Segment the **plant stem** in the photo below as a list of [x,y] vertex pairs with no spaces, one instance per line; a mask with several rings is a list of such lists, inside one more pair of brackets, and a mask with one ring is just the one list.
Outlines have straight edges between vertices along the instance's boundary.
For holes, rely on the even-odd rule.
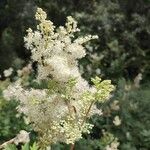
[[87,111],[83,121],[81,125],[82,127],[87,118],[91,108],[94,102],[94,100],[90,105]]
[[15,139],[14,137],[13,139],[12,139],[8,141],[7,141],[1,145],[0,144],[0,149],[2,149],[8,144],[14,143]]
[[71,144],[70,150],[74,150],[75,146],[75,144]]

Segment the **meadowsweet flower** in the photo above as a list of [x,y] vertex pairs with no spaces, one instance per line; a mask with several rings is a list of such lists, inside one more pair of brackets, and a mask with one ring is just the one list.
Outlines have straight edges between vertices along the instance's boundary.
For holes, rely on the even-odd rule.
[[119,142],[117,141],[115,141],[110,144],[111,145],[106,146],[105,150],[118,150]]
[[37,10],[35,16],[36,20],[42,21],[46,19],[47,17],[46,11],[45,13],[41,8],[37,8]]
[[[60,142],[64,142],[68,144],[72,144],[81,138],[83,133],[89,133],[93,126],[87,122],[88,118],[97,113],[97,114],[102,115],[102,111],[96,108],[95,102],[98,101],[102,103],[110,97],[110,93],[114,88],[114,87],[109,80],[100,81],[102,80],[97,77],[92,79],[94,85],[90,86],[87,81],[83,79],[79,71],[78,64],[78,59],[83,58],[86,54],[86,52],[83,43],[87,42],[90,40],[98,38],[97,36],[88,35],[88,36],[75,38],[74,33],[80,31],[77,27],[77,22],[70,15],[67,19],[65,26],[61,26],[56,28],[50,20],[47,20],[47,16],[45,12],[40,8],[38,8],[35,17],[38,23],[36,32],[29,28],[27,32],[27,35],[24,39],[25,43],[25,47],[31,51],[31,57],[33,62],[37,62],[37,71],[38,71],[36,80],[38,85],[42,84],[42,80],[46,81],[47,85],[43,89],[25,88],[22,86],[21,81],[17,81],[17,82],[9,86],[3,93],[5,98],[9,100],[13,98],[19,101],[18,111],[25,114],[27,122],[32,124],[34,130],[39,133],[39,137],[40,145],[45,147],[53,143]],[[25,69],[19,72],[21,76]]]
[[9,68],[9,69],[3,71],[5,72],[3,72],[5,77],[7,77],[11,76],[12,72],[13,72],[13,68]]
[[116,137],[114,137],[114,135],[110,133],[103,130],[102,129],[103,133],[103,136],[101,140],[101,144],[104,145],[105,149],[104,147],[104,150],[118,150],[118,147],[120,143],[118,142],[118,138]]
[[115,126],[119,126],[121,124],[121,120],[120,120],[119,116],[115,116],[114,120],[113,121],[113,122]]
[[30,64],[28,64],[28,65],[24,67],[20,70],[21,69],[17,70],[17,74],[19,77],[26,76],[27,76],[31,73],[32,69],[32,65]]
[[139,88],[140,87],[140,83],[142,79],[142,73],[140,73],[135,77],[134,82],[134,84],[136,88]]
[[29,133],[24,130],[21,130],[19,134],[15,137],[14,142],[17,146],[19,143],[25,143],[29,142],[30,138],[29,137]]
[[120,101],[116,100],[112,102],[114,103],[111,104],[111,109],[116,111],[120,109],[119,102]]

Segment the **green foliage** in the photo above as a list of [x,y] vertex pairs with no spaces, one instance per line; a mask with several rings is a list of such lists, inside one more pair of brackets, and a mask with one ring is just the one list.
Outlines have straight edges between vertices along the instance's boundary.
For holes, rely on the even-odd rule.
[[25,124],[23,120],[23,116],[18,114],[16,109],[17,105],[17,103],[13,101],[12,103],[12,101],[10,102],[5,100],[2,95],[2,90],[8,86],[9,82],[7,79],[5,82],[3,81],[0,82],[0,143],[1,143],[11,138],[12,138],[18,134],[21,129],[27,129]]
[[[33,143],[32,147],[31,145],[30,147],[29,143],[27,143],[23,145],[22,146],[20,150],[39,150],[38,145],[37,147],[37,143]],[[15,146],[17,145],[12,144],[8,144],[5,148],[4,150],[17,150],[20,149]]]
[[110,80],[107,80],[101,81],[101,78],[100,78],[96,76],[96,77],[91,79],[94,85],[94,88],[92,92],[88,91],[83,94],[83,100],[88,101],[94,102],[99,101],[97,102],[104,103],[108,98],[109,100],[110,93],[114,90],[114,86],[112,85]]
[[[120,149],[122,150],[126,150],[130,149],[137,150],[142,149],[140,150],[145,150],[149,149],[150,145],[150,129],[149,131],[150,125],[150,115],[149,117],[150,111],[149,109],[150,105],[149,99],[150,97],[150,92],[149,94],[150,86],[148,85],[144,85],[139,88],[137,88],[130,82],[128,82],[123,79],[120,79],[118,83],[117,89],[115,94],[111,101],[103,106],[103,109],[104,117],[98,118],[99,117],[95,117],[91,120],[95,123],[94,136],[97,137],[96,131],[100,130],[101,129],[105,129],[109,132],[113,133],[115,137],[119,138],[120,145]],[[114,126],[113,122],[114,118],[117,114],[121,119],[121,125],[119,126]],[[114,111],[112,105],[112,103],[117,100],[119,102],[118,104],[120,108]]]
[[38,150],[38,147],[36,143],[32,143],[34,144],[30,147],[30,150]]
[[17,150],[16,146],[12,144],[10,144],[6,146],[5,150]]
[[29,54],[25,49],[23,45],[23,38],[21,38],[25,35],[25,31],[27,27],[31,24],[33,25],[34,24],[32,19],[34,10],[34,6],[32,1],[29,2],[28,0],[23,0],[18,3],[18,1],[16,0],[1,0],[0,3],[0,54],[1,52],[0,59],[0,72],[1,72],[11,66],[18,68],[22,66],[22,64]]
[[27,143],[22,146],[22,150],[29,150],[29,143]]
[[102,75],[106,76],[115,80],[122,77],[133,79],[139,72],[144,72],[146,77],[149,73],[150,68],[149,67],[149,53],[150,47],[148,43],[150,36],[149,23],[148,8],[147,4],[148,2],[140,0],[133,0],[132,2],[128,1],[124,2],[120,0],[119,1],[105,0],[99,0],[95,1],[91,7],[90,11],[77,12],[75,13],[80,23],[82,28],[86,32],[96,33],[100,37],[98,42],[92,43],[92,48],[90,45],[86,48],[89,50],[89,55],[87,55],[87,58],[82,61],[84,71],[84,75],[87,79],[87,73],[89,76],[97,74],[96,70],[100,69]]
[[93,82],[95,87],[97,91],[94,95],[96,100],[100,102],[103,102],[104,100],[109,98],[110,94],[110,91],[111,93],[114,89],[114,87],[111,83],[111,80],[107,80],[101,81],[102,80],[98,77],[94,78],[92,78],[92,82]]
[[[120,89],[116,94],[117,96],[115,97],[119,100],[120,104],[120,111],[117,113],[121,115],[122,125],[119,127],[117,132],[112,128],[120,140],[122,144],[120,149],[127,150],[127,147],[133,148],[139,150],[137,149],[145,150],[149,149],[150,145],[150,118],[149,113],[150,115],[150,109],[149,111],[150,104],[149,99],[150,101],[150,96],[149,89],[150,91],[150,86],[148,85],[149,86],[142,87],[139,89],[123,89],[124,92],[121,91],[121,87],[118,87]],[[123,83],[121,81],[120,86],[122,86]],[[123,86],[124,88],[126,87],[124,86]]]

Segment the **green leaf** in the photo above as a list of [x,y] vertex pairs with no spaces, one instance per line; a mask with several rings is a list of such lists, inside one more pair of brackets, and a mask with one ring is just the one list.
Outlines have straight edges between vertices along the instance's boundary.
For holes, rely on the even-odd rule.
[[26,143],[26,144],[22,146],[22,150],[29,150],[29,143]]
[[36,143],[35,141],[31,147],[30,145],[30,150],[38,150],[39,148]]
[[17,150],[16,146],[13,144],[8,144],[5,148],[4,150]]

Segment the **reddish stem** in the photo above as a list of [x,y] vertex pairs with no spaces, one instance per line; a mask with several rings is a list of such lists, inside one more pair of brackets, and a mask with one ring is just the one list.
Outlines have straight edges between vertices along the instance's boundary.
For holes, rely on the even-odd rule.
[[82,127],[87,118],[91,108],[94,102],[92,102],[89,107],[87,111],[83,121],[81,125]]
[[74,150],[75,146],[75,144],[71,144],[70,150]]

